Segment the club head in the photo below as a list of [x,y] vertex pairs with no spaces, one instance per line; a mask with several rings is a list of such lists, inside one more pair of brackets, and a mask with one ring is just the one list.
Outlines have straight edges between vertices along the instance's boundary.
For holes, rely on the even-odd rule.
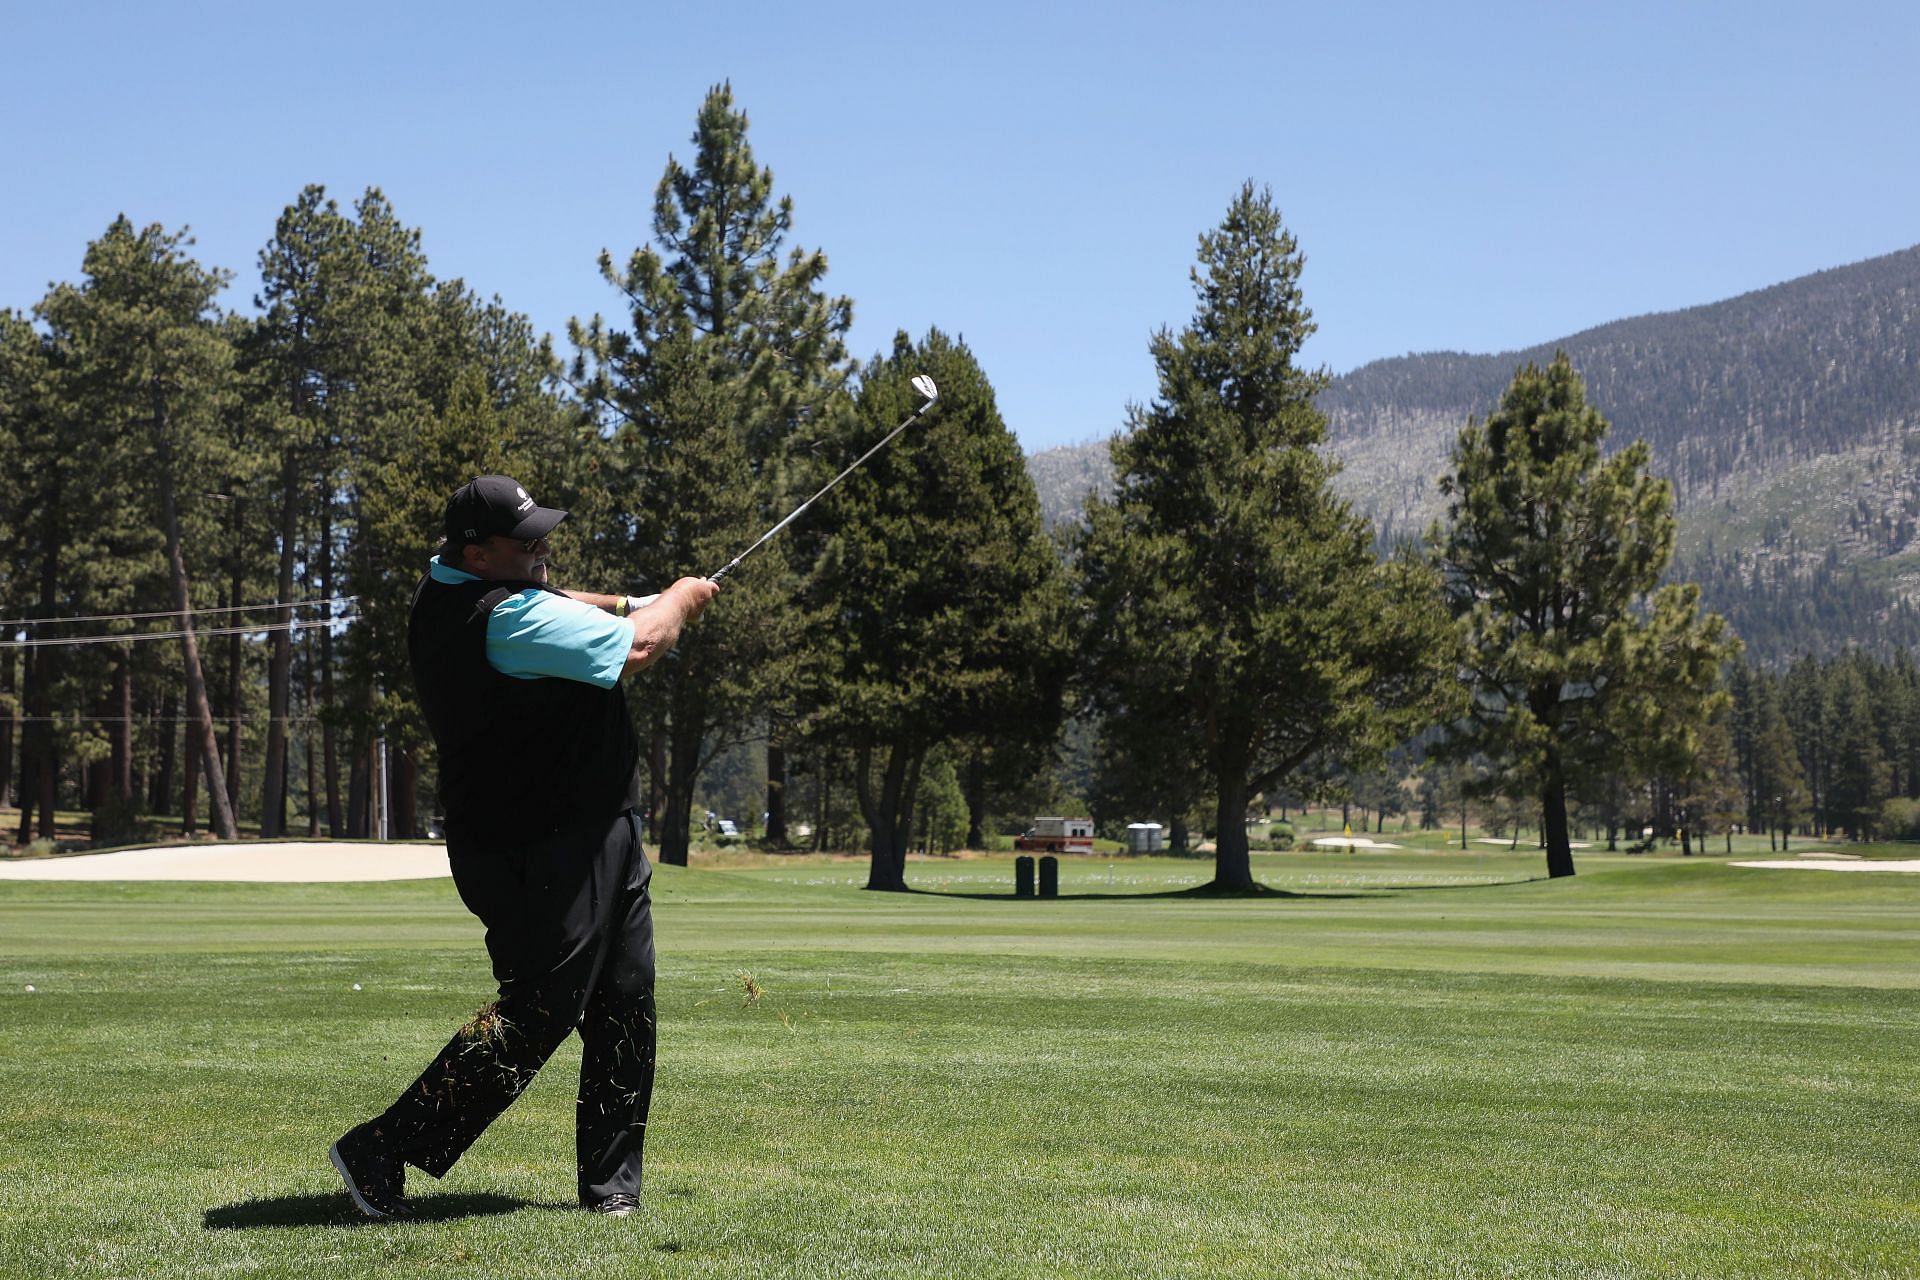
[[917,392],[929,402],[936,400],[938,396],[936,385],[930,376],[923,374],[913,376],[911,380],[912,385]]

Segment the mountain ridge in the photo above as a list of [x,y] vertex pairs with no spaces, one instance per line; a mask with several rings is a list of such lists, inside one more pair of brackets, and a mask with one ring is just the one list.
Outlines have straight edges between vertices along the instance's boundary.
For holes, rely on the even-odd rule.
[[[1697,576],[1713,606],[1768,635],[1766,656],[1851,643],[1913,643],[1900,611],[1920,598],[1920,244],[1709,302],[1605,322],[1555,340],[1490,354],[1444,351],[1382,357],[1335,378],[1318,400],[1329,421],[1326,449],[1343,463],[1337,487],[1370,517],[1384,540],[1419,536],[1442,509],[1435,483],[1461,426],[1492,411],[1517,368],[1566,352],[1586,382],[1590,401],[1612,422],[1611,447],[1644,438],[1652,450],[1654,472],[1673,481],[1682,524],[1677,576]],[[1086,493],[1112,485],[1106,441],[1042,451],[1028,457],[1049,523],[1074,517]],[[1810,575],[1858,575],[1858,591],[1805,593]],[[1794,627],[1774,627],[1768,609],[1806,614]]]

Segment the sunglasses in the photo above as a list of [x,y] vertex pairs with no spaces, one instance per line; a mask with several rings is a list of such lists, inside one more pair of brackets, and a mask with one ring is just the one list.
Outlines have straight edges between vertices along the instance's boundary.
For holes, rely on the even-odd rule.
[[529,554],[535,552],[540,545],[548,540],[544,535],[530,540],[521,540],[508,538],[504,535],[490,535],[485,538],[469,540],[465,545],[481,546],[495,538],[513,543]]

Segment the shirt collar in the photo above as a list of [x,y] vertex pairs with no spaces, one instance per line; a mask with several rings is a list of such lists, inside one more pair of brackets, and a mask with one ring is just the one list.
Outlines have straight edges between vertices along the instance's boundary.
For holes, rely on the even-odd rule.
[[478,576],[443,563],[437,554],[430,558],[429,574],[434,581],[448,585],[481,580]]

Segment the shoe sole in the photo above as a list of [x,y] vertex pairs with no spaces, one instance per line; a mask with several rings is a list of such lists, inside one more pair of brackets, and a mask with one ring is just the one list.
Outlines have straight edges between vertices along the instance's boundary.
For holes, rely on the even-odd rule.
[[367,1218],[377,1220],[387,1219],[390,1215],[369,1203],[362,1193],[348,1169],[339,1151],[339,1144],[337,1140],[331,1147],[329,1153],[330,1161],[341,1177],[352,1200],[359,1211]]

